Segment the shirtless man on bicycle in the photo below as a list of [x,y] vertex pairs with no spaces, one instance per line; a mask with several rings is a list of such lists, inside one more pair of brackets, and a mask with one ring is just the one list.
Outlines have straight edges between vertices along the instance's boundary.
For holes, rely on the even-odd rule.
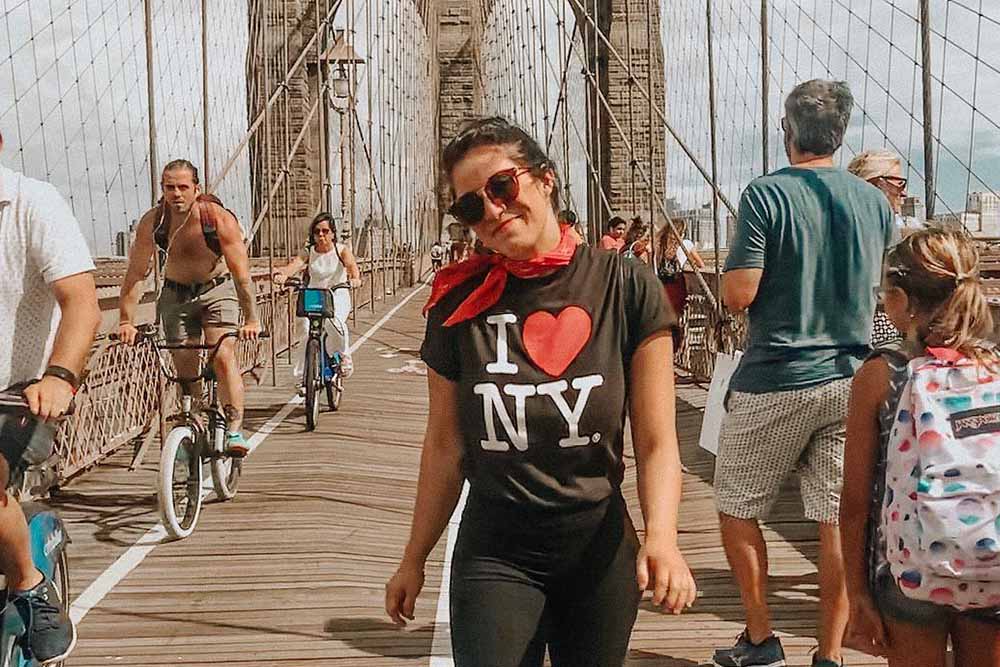
[[[214,344],[226,333],[238,329],[240,339],[256,339],[261,331],[246,247],[238,221],[216,198],[201,194],[197,168],[186,160],[174,160],[165,166],[161,176],[162,198],[160,205],[146,212],[139,222],[120,296],[119,337],[130,345],[136,340],[135,311],[143,291],[143,283],[156,247],[166,254],[163,287],[157,305],[167,343]],[[235,354],[235,339],[228,339],[222,343],[215,357],[214,365],[229,423],[226,453],[241,458],[249,452],[241,429],[245,402],[243,381]],[[197,350],[173,350],[173,358],[179,377],[196,377],[199,372],[199,356]],[[184,386],[185,393],[194,393],[192,387]],[[241,311],[245,322],[240,327],[239,316]]]

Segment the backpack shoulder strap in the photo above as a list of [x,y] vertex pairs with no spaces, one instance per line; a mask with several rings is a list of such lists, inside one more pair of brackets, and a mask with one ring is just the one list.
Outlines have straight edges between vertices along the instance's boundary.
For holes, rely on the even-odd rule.
[[162,197],[155,209],[155,219],[153,225],[153,235],[155,244],[165,253],[169,242],[169,218],[166,213],[166,205]]
[[[201,225],[204,238],[206,245],[217,255],[222,256],[221,244],[218,233],[218,220],[216,216],[216,211],[210,206],[206,206],[200,212]],[[226,208],[219,198],[211,194],[198,195],[198,202],[203,203],[215,204],[227,211],[235,216],[228,208]]]

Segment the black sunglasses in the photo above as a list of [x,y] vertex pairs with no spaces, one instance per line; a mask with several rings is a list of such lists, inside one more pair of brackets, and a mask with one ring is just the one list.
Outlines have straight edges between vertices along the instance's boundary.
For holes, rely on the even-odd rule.
[[[483,193],[496,205],[508,206],[514,202],[519,195],[519,190],[518,176],[533,169],[533,167],[521,168],[514,167],[494,173],[482,188]],[[485,201],[478,191],[472,191],[461,196],[449,207],[448,212],[464,225],[472,227],[480,223],[485,215]]]

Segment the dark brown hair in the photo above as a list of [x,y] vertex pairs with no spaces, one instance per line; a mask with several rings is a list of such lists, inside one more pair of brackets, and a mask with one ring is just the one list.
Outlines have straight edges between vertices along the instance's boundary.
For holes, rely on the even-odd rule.
[[332,232],[334,243],[336,244],[338,231],[336,221],[332,214],[328,212],[321,212],[310,222],[307,245],[311,247],[315,244],[315,232],[320,223],[327,222]]
[[933,229],[915,231],[889,251],[887,258],[886,278],[889,284],[900,289],[906,294],[917,313],[928,318],[927,323],[919,333],[921,338],[928,346],[952,348],[991,366],[996,364],[998,358],[996,352],[984,348],[983,343],[993,331],[993,319],[981,286],[978,268],[978,253],[970,238],[963,232]]
[[185,159],[176,159],[167,163],[162,170],[163,173],[170,171],[182,169],[188,170],[192,175],[194,184],[200,184],[198,169],[189,161]]
[[450,179],[455,166],[473,149],[486,146],[495,146],[507,148],[511,159],[521,167],[532,169],[532,174],[538,179],[548,172],[553,173],[554,183],[550,198],[553,212],[559,212],[559,202],[560,182],[555,167],[541,146],[521,128],[501,117],[497,116],[479,118],[469,121],[462,126],[457,136],[448,143],[443,152],[442,167],[446,175]]

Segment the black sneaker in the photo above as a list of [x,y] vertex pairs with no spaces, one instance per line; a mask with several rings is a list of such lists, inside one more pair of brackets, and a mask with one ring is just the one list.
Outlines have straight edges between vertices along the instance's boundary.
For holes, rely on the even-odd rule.
[[42,667],[64,660],[74,648],[77,638],[75,626],[63,606],[52,581],[47,578],[30,590],[9,593],[10,598],[20,614],[27,629],[27,644],[34,658]]
[[785,656],[780,641],[776,636],[772,635],[759,644],[754,644],[750,641],[748,633],[745,629],[739,636],[734,646],[716,651],[713,657],[713,666],[718,667],[786,667]]

